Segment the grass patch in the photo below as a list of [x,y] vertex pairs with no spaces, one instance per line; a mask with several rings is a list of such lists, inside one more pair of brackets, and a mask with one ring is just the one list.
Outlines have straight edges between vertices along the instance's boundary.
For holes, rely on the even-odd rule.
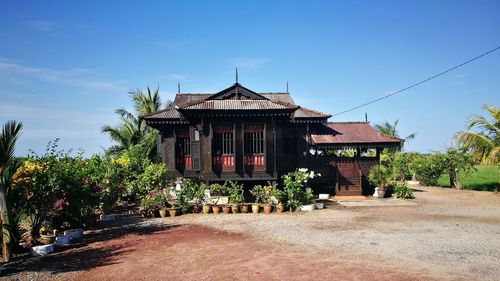
[[[482,191],[493,191],[499,186],[500,167],[498,166],[477,165],[476,167],[477,171],[473,171],[467,174],[459,173],[458,177],[463,189],[466,189]],[[443,173],[438,180],[438,185],[445,187],[450,187],[449,174],[447,173]]]

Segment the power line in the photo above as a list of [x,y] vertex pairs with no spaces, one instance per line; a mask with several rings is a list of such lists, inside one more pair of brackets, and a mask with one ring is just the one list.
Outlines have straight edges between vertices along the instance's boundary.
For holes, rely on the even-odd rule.
[[500,46],[497,47],[479,55],[467,61],[455,66],[435,75],[416,83],[409,86],[400,90],[389,94],[384,96],[370,101],[360,105],[343,111],[332,115],[333,116],[337,116],[357,109],[371,104],[390,97],[403,92],[420,85],[436,78],[454,70],[472,62],[500,49]]

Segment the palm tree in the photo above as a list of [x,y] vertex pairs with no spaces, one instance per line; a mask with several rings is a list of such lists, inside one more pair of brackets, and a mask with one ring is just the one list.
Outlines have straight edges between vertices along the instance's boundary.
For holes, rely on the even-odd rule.
[[[399,119],[398,119],[392,124],[387,121],[377,124],[374,125],[375,129],[379,131],[380,133],[391,136],[395,137],[400,138],[399,133],[397,130],[397,126],[399,122]],[[415,132],[403,138],[405,140],[412,140],[415,138],[416,134]]]
[[[5,173],[11,164],[14,158],[15,145],[21,133],[22,128],[22,124],[15,121],[7,121],[3,126],[0,135],[0,213],[1,211],[2,224],[8,226],[9,224],[9,215],[7,203],[6,204],[5,188],[4,184],[8,181],[4,179]],[[3,235],[2,244],[2,256],[4,257],[4,261],[8,261],[10,257],[9,247],[6,246],[11,240],[10,231],[2,231],[1,235]]]
[[[454,135],[454,139],[461,147],[469,150],[485,164],[489,164],[500,163],[500,109],[491,105],[483,105],[483,109],[489,114],[492,120],[488,120],[487,118],[479,115],[475,115],[469,119],[467,126],[467,131],[461,131]],[[476,131],[471,131],[471,129],[476,129]]]
[[121,125],[114,127],[108,125],[104,126],[101,131],[109,136],[116,144],[109,148],[106,153],[112,155],[118,155],[123,151],[133,146],[138,145],[143,146],[145,154],[151,159],[155,158],[157,154],[156,146],[157,142],[156,132],[151,128],[146,126],[138,116],[157,111],[161,109],[162,105],[159,93],[159,85],[154,92],[153,94],[148,86],[145,94],[140,89],[129,93],[133,101],[135,110],[138,114],[136,115],[121,108],[115,111],[120,117]]

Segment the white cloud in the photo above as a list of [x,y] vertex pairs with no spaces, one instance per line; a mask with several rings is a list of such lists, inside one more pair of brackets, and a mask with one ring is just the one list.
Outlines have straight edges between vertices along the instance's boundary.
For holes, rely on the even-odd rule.
[[230,60],[231,64],[236,67],[243,68],[254,69],[259,68],[263,66],[272,60],[269,58],[236,58]]
[[91,77],[92,71],[84,68],[74,68],[66,71],[62,71],[49,68],[42,68],[23,65],[12,61],[13,60],[6,60],[2,59],[0,62],[0,78],[9,81],[15,81],[16,77],[13,76],[27,76],[54,83],[61,83],[93,90],[102,90],[122,92],[128,91],[127,89],[121,85],[121,83],[114,81],[109,81],[97,80]]

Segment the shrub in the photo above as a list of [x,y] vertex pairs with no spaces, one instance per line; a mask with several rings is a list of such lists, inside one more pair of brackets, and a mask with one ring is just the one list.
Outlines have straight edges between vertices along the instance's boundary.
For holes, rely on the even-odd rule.
[[380,165],[376,165],[371,168],[369,173],[368,178],[370,182],[378,187],[382,188],[386,187],[385,186],[388,182],[391,176],[392,172],[390,168],[384,165],[378,164]]
[[230,202],[232,204],[240,204],[244,202],[244,192],[243,185],[233,181],[228,181],[224,184],[227,186],[229,192]]
[[284,197],[283,195],[285,205],[292,210],[294,210],[302,205],[309,204],[311,200],[312,191],[309,191],[311,195],[308,195],[305,189],[307,183],[309,179],[312,179],[318,176],[322,176],[319,174],[315,174],[314,171],[310,171],[304,168],[300,168],[283,176],[284,188]]
[[164,164],[148,164],[145,168],[143,173],[137,176],[137,180],[135,182],[136,186],[135,191],[136,189],[136,194],[139,198],[143,197],[151,191],[164,187],[165,187],[168,179],[166,168]]
[[392,189],[392,195],[397,198],[399,198],[408,199],[413,198],[413,194],[412,190],[405,184],[403,183],[397,183],[399,184],[395,184]]
[[440,176],[446,168],[445,158],[443,154],[436,151],[435,153],[425,156],[419,159],[417,164],[415,168],[417,178],[421,183],[423,185],[430,186],[434,186],[438,184],[437,181]]

